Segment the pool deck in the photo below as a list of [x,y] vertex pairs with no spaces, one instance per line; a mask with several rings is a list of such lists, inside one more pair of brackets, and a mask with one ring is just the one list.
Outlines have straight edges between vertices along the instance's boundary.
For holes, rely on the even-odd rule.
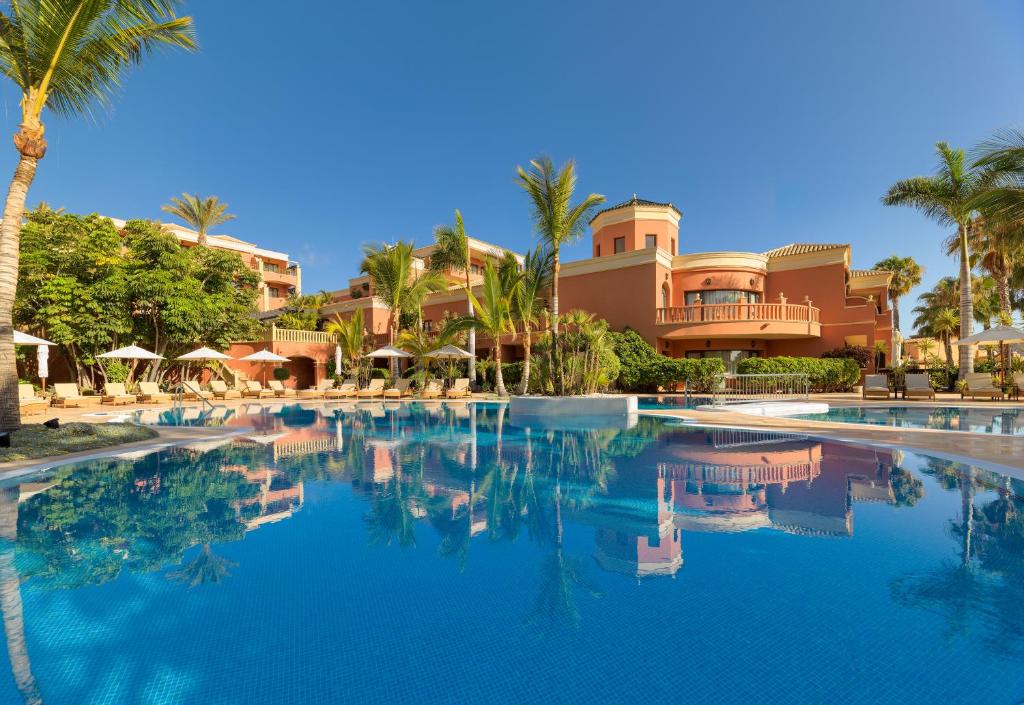
[[[902,447],[961,462],[980,464],[1024,479],[1024,436],[1015,436],[926,429],[911,429],[777,417],[765,417],[729,412],[664,409],[660,410],[640,410],[642,414],[684,419],[699,425],[797,433],[821,438],[889,447]],[[155,439],[54,457],[0,464],[0,480],[63,464],[221,437],[243,431],[240,426],[186,427],[158,427],[160,436]],[[1024,402],[961,401],[958,394],[940,394],[934,402],[891,400],[865,401],[853,394],[812,394],[813,401],[824,401],[833,406],[913,407],[950,406],[997,409],[1002,408],[1024,409]],[[102,423],[113,417],[141,410],[167,410],[171,405],[136,404],[116,407],[100,406],[66,409],[49,409],[48,413],[25,418],[26,423],[37,423],[56,417],[62,422],[78,421]],[[236,408],[244,405],[293,403],[301,400],[283,399],[217,401],[216,405]],[[455,404],[471,401],[496,401],[495,395],[476,395],[470,400],[446,400]],[[322,404],[329,410],[335,403],[301,399],[303,403]],[[201,408],[198,402],[185,402],[184,408]],[[379,398],[354,403],[382,403]],[[96,413],[108,414],[106,419]],[[399,401],[418,401],[414,398]]]

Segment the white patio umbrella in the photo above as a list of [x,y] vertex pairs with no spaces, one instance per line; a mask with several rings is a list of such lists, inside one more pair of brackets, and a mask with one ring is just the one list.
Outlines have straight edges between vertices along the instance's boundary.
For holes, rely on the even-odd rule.
[[422,357],[442,359],[468,359],[474,357],[473,354],[454,345],[448,344],[436,350],[425,353]]
[[963,347],[971,345],[975,345],[991,347],[998,346],[1000,350],[1001,366],[1001,378],[1005,383],[1006,373],[1006,356],[1002,354],[1002,346],[1012,344],[1024,342],[1024,331],[1013,326],[999,325],[956,341],[957,345]]
[[[112,359],[146,360],[151,361],[164,359],[164,357],[155,353],[144,349],[136,345],[131,345],[98,355],[97,358]],[[133,370],[130,368],[128,382],[130,383],[132,379]]]
[[[258,362],[262,363],[275,362],[288,362],[290,359],[272,352],[267,349],[265,349],[237,359],[241,361]],[[266,384],[266,369],[264,365],[263,372],[263,383]]]
[[339,377],[342,373],[342,351],[340,345],[336,345],[334,358],[335,364],[335,375]]
[[[194,361],[204,361],[213,360],[224,361],[234,359],[229,356],[208,347],[201,347],[197,349],[176,358],[176,360],[189,362]],[[186,365],[186,377],[191,372]]]
[[387,358],[394,359],[394,373],[397,378],[398,374],[398,359],[406,359],[414,357],[412,354],[393,346],[389,345],[373,351],[363,357],[376,359]]
[[45,392],[46,379],[48,376],[48,347],[56,345],[50,341],[15,330],[14,335],[14,345],[32,345],[36,346],[37,364],[37,369],[38,375],[42,383],[42,387]]

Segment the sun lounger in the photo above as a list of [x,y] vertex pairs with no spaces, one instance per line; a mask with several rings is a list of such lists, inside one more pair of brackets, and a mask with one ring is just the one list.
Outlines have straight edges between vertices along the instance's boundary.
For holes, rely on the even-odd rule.
[[260,399],[274,396],[274,393],[268,389],[264,389],[261,383],[255,380],[247,380],[245,383],[245,387],[242,391],[242,396],[246,398],[255,398]]
[[384,390],[384,380],[380,378],[375,378],[370,380],[367,387],[358,391],[356,394],[357,398],[368,398],[381,396]]
[[101,403],[105,404],[118,405],[133,404],[136,400],[135,395],[128,394],[123,383],[106,383],[104,393],[101,399]]
[[268,387],[276,397],[296,397],[296,390],[292,388],[286,388],[281,381],[277,380],[268,381]]
[[420,397],[424,399],[437,399],[441,397],[443,393],[440,383],[436,381],[429,381],[420,393]]
[[471,393],[469,387],[469,378],[460,378],[455,380],[451,388],[448,389],[446,393],[446,398],[467,398],[471,396]]
[[888,385],[888,377],[884,374],[874,374],[866,376],[862,394],[862,399],[890,399],[890,391]]
[[80,394],[77,384],[71,383],[57,383],[53,385],[54,395],[52,401],[52,406],[64,408],[84,406],[89,400]]
[[238,390],[227,387],[226,383],[222,380],[212,380],[210,383],[212,394],[214,398],[219,400],[240,399],[242,395]]
[[326,399],[337,399],[355,397],[358,391],[358,388],[355,380],[348,380],[339,386],[339,387],[327,390],[324,395]]
[[161,392],[157,383],[153,382],[140,382],[139,385],[140,394],[136,398],[141,403],[157,403],[169,401],[172,397],[170,393]]
[[965,385],[960,398],[969,397],[973,399],[979,397],[1002,400],[1003,395],[1002,389],[994,386],[992,382],[992,376],[986,373],[972,373],[965,376]]
[[904,382],[904,399],[935,399],[935,392],[931,385],[929,375],[920,373],[906,374]]
[[19,394],[19,405],[21,414],[28,415],[45,412],[49,405],[49,400],[43,397],[37,397],[33,385],[21,383],[18,388]]
[[412,380],[405,378],[398,380],[394,386],[383,391],[383,396],[386,398],[399,398],[408,396],[412,396],[411,384]]
[[182,383],[183,397],[187,400],[206,399],[210,399],[214,397],[214,393],[202,389],[198,382],[192,381],[183,381]]
[[1015,397],[1019,400],[1021,392],[1024,391],[1024,373],[1014,373],[1013,376],[1013,385]]
[[297,396],[301,399],[320,398],[324,396],[326,392],[334,386],[334,378],[325,378],[318,383],[315,387],[313,387],[298,391]]

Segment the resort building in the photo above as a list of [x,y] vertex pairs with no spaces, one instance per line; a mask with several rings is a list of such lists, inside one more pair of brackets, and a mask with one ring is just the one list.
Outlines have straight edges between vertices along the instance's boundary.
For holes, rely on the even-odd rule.
[[[261,313],[283,307],[288,296],[292,294],[301,295],[301,269],[298,263],[290,259],[287,253],[265,249],[251,243],[226,235],[208,235],[207,240],[207,247],[234,252],[240,255],[247,266],[261,275],[260,295],[257,304]],[[198,232],[173,223],[162,223],[162,227],[165,231],[174,235],[182,246],[189,247],[196,245],[198,241]],[[123,228],[126,221],[111,217],[112,222],[119,228]]]

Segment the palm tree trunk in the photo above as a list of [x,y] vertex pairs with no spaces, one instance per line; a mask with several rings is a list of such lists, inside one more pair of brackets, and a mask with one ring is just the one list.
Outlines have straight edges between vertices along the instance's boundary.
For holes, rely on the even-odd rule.
[[9,189],[0,226],[0,431],[13,431],[20,427],[20,410],[17,391],[18,380],[13,339],[13,308],[16,294],[19,266],[19,241],[27,194],[35,176],[39,157],[21,153]]
[[1007,318],[1011,316],[1011,306],[1009,278],[1004,269],[1000,276],[996,277],[996,284],[1000,305],[1000,310],[1001,318]]
[[[968,226],[965,222],[959,225],[960,255],[960,338],[966,338],[972,334],[973,310],[968,243]],[[973,346],[960,346],[959,369],[959,379],[964,379],[967,374],[973,373]]]
[[893,313],[893,321],[894,327],[896,331],[900,331],[900,320],[899,301],[899,297],[894,296],[890,296]]
[[[469,329],[467,343],[468,351],[472,356],[468,361],[469,370],[468,375],[471,384],[475,384],[477,380],[476,364],[476,335],[474,326]],[[467,298],[467,313],[472,318],[475,314],[472,298],[468,294],[471,286],[468,257],[467,258],[467,264],[465,272],[466,276]]]
[[552,291],[551,309],[552,313],[551,324],[551,354],[552,358],[551,373],[556,394],[564,395],[564,382],[561,367],[559,344],[559,280],[560,266],[559,251],[556,247],[553,252]]
[[508,395],[504,385],[502,370],[501,347],[500,336],[495,336],[494,345],[495,345],[496,383],[496,390],[498,395],[503,397]]
[[42,699],[32,672],[25,634],[23,608],[20,590],[20,577],[14,564],[18,509],[18,485],[0,490],[0,541],[3,545],[0,549],[0,604],[9,660],[15,683],[25,702],[31,704],[42,704]]
[[952,347],[950,335],[948,333],[943,336],[944,352],[945,352],[946,360],[947,365],[952,362]]
[[521,381],[520,394],[525,396],[528,392],[529,380],[531,368],[531,337],[528,329],[529,325],[524,325],[523,341],[524,355],[523,375]]

